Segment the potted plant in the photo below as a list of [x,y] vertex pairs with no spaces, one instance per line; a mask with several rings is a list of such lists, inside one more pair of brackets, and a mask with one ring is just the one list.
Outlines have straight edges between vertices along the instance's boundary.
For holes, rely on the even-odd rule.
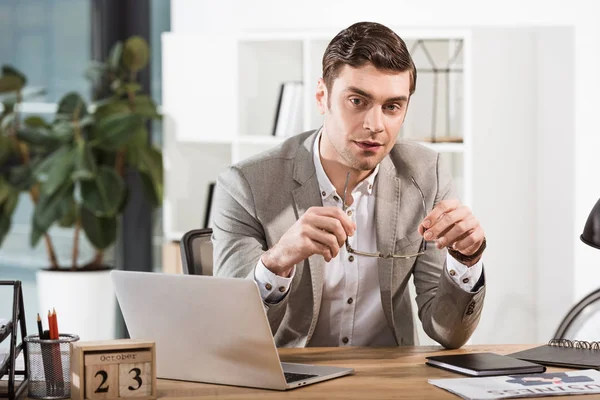
[[[147,125],[149,120],[160,118],[155,104],[148,96],[140,94],[141,88],[136,79],[138,72],[147,65],[149,52],[147,44],[141,37],[133,37],[114,46],[107,61],[93,65],[87,76],[110,86],[110,94],[90,107],[79,94],[73,92],[65,95],[60,101],[53,121],[48,123],[40,117],[28,117],[16,131],[16,137],[25,155],[36,154],[35,158],[20,166],[28,171],[37,198],[32,218],[31,245],[36,246],[43,237],[48,251],[50,266],[36,272],[40,310],[56,308],[60,316],[61,330],[77,334],[84,340],[113,338],[116,331],[116,303],[109,276],[111,267],[104,262],[105,252],[116,242],[119,219],[127,202],[127,187],[124,178],[126,170],[138,172],[153,206],[160,206],[162,198],[162,157],[160,152],[149,144]],[[67,265],[59,265],[49,238],[49,229],[56,224],[74,229],[71,262]],[[93,258],[82,263],[79,256],[81,231],[96,250]]]

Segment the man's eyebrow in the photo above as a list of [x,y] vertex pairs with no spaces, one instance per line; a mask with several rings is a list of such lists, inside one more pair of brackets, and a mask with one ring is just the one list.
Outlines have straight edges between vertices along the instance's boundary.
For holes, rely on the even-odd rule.
[[[344,90],[351,92],[353,92],[362,96],[372,101],[374,97],[369,93],[357,87],[353,86],[349,86]],[[393,102],[405,102],[408,100],[407,96],[397,96],[388,99],[385,101],[386,103]]]

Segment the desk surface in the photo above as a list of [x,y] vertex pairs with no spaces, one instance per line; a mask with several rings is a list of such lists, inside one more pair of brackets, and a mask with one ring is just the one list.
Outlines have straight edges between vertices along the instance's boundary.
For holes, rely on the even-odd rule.
[[[472,352],[494,352],[500,354],[507,354],[533,347],[536,345],[480,345],[476,346],[466,346],[458,350],[448,351],[436,346],[381,348],[324,348],[280,349],[281,360],[285,362],[320,364],[354,368],[356,374],[283,392],[277,391],[207,384],[158,379],[157,387],[158,398],[181,399],[189,399],[207,397],[218,397],[222,399],[261,398],[291,398],[314,399],[334,398],[353,399],[385,398],[408,399],[424,398],[431,399],[460,399],[458,397],[427,383],[429,378],[455,378],[464,376],[436,368],[430,367],[424,364],[426,356],[437,354],[452,354]],[[547,371],[563,371],[566,369],[550,368]],[[588,399],[600,397],[589,395],[582,398]]]

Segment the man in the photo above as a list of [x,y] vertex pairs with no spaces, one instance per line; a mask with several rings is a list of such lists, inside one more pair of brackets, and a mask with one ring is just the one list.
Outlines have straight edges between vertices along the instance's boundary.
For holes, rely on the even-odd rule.
[[340,32],[329,44],[323,58],[323,78],[318,81],[316,100],[325,121],[321,129],[294,136],[275,149],[231,167],[219,176],[215,198],[216,214],[213,220],[214,275],[249,278],[257,282],[276,343],[279,347],[328,346],[386,346],[415,344],[416,336],[407,286],[411,273],[414,277],[419,315],[426,334],[447,348],[458,348],[466,342],[478,323],[485,292],[481,258],[485,245],[484,232],[472,212],[453,197],[449,174],[440,166],[438,154],[415,143],[396,143],[416,82],[416,70],[404,42],[387,27],[375,23],[357,23]]

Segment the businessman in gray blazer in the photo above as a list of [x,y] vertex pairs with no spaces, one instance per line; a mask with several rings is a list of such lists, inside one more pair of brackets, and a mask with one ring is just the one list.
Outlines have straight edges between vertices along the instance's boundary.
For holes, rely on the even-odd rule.
[[426,333],[446,348],[460,348],[468,339],[478,324],[485,292],[482,256],[486,244],[483,230],[471,210],[454,197],[450,176],[440,163],[438,154],[420,145],[396,141],[416,85],[416,70],[404,42],[393,32],[381,24],[364,22],[345,28],[328,45],[323,58],[323,76],[317,83],[316,101],[324,120],[322,128],[293,136],[276,148],[228,168],[218,177],[213,221],[214,275],[252,279],[257,283],[277,346],[284,347],[324,346],[380,346],[415,345],[417,339],[407,284],[412,273],[414,279],[419,317]]

